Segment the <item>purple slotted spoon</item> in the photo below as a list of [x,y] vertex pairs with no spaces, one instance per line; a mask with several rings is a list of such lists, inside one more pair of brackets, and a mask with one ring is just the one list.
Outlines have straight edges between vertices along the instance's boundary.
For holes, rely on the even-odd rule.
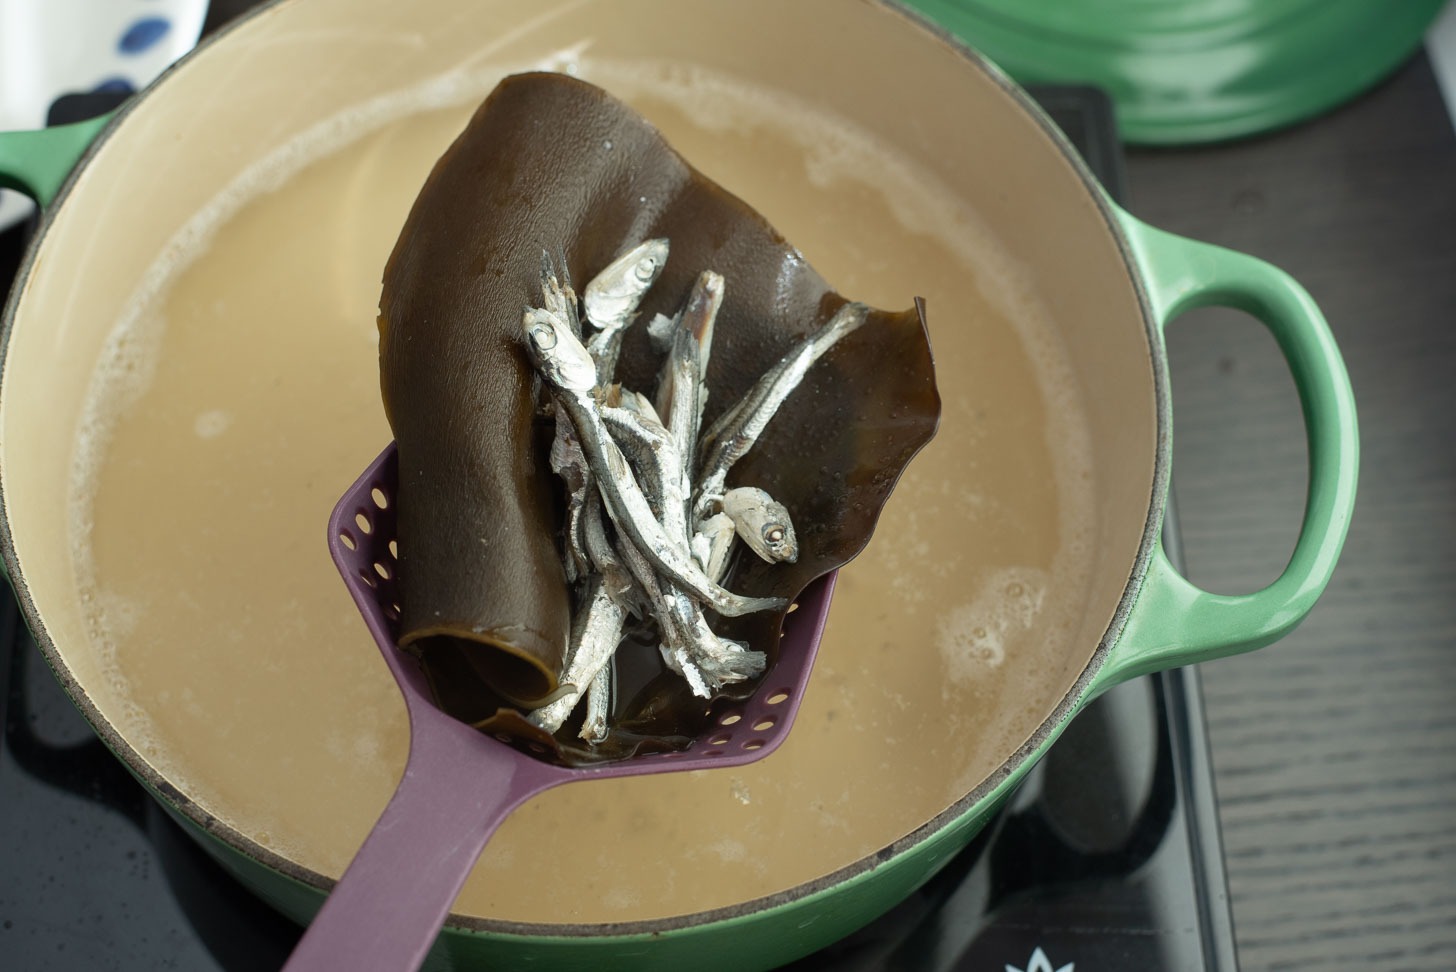
[[443,713],[434,705],[417,664],[394,644],[397,623],[394,490],[397,479],[397,452],[391,443],[338,502],[329,521],[329,549],[405,699],[412,734],[405,772],[390,802],[290,957],[285,970],[338,969],[394,971],[419,968],[484,845],[509,813],[532,796],[571,780],[630,776],[742,765],[766,757],[784,740],[793,722],[822,636],[834,584],[833,572],[813,582],[797,600],[798,609],[785,618],[779,659],[753,696],[726,711],[684,751],[646,755],[603,765],[573,768],[542,762]]

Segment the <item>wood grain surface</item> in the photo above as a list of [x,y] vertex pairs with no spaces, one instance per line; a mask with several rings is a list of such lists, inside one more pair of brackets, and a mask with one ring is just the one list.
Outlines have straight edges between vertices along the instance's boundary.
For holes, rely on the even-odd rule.
[[[1425,58],[1421,55],[1380,88],[1330,115],[1281,133],[1203,150],[1134,150],[1129,157],[1130,209],[1156,226],[1258,255],[1294,274],[1319,302],[1345,355],[1358,402],[1363,451],[1357,511],[1340,567],[1324,598],[1297,632],[1269,649],[1202,667],[1241,966],[1247,970],[1456,969],[1456,519],[1456,138]],[[1288,372],[1263,327],[1232,311],[1199,311],[1175,323],[1169,334],[1175,413],[1174,482],[1191,579],[1216,591],[1249,591],[1275,578],[1291,551],[1303,505],[1306,460],[1301,417]]]

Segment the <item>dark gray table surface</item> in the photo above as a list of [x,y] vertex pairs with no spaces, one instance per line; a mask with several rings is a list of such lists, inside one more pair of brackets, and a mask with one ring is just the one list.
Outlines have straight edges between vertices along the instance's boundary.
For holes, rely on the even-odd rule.
[[[1294,634],[1266,650],[1202,666],[1241,967],[1247,970],[1456,969],[1456,528],[1456,137],[1425,57],[1420,55],[1381,87],[1327,116],[1283,132],[1219,147],[1129,152],[1130,210],[1157,226],[1257,255],[1293,273],[1320,304],[1345,355],[1358,402],[1363,450],[1357,511],[1339,570],[1321,602]],[[1306,461],[1301,417],[1287,369],[1261,326],[1233,311],[1198,311],[1168,331],[1174,396],[1174,484],[1191,579],[1218,592],[1247,592],[1275,578],[1290,553],[1303,507]]]

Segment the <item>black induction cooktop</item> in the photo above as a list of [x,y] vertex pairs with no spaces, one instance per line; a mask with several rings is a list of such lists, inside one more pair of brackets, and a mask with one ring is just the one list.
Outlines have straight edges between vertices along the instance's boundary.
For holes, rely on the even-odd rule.
[[[934,879],[874,924],[823,951],[786,967],[791,970],[1061,972],[1234,970],[1236,961],[1198,680],[1193,670],[1173,670],[1116,687],[1080,714],[998,817]],[[272,970],[282,965],[300,931],[243,889],[180,830],[99,742],[56,683],[21,623],[8,590],[0,599],[0,713],[5,731],[0,754],[0,968],[18,970]],[[1034,92],[1115,198],[1123,193],[1122,157],[1107,98],[1087,88],[1043,88]],[[24,229],[0,233],[0,279],[9,282],[19,265]],[[1176,536],[1168,535],[1169,552],[1177,559]]]

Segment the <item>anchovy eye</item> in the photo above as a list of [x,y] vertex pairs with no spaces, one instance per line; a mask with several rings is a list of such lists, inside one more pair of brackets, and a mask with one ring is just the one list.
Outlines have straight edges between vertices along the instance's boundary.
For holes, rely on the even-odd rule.
[[529,336],[533,344],[538,350],[547,351],[554,349],[558,343],[558,338],[553,328],[542,325],[532,326],[529,332]]
[[777,544],[782,542],[785,536],[785,530],[782,525],[775,523],[769,523],[764,526],[761,532],[763,539],[770,544]]
[[656,268],[656,260],[652,258],[645,258],[637,266],[636,273],[637,278],[642,281],[646,281],[651,278]]

